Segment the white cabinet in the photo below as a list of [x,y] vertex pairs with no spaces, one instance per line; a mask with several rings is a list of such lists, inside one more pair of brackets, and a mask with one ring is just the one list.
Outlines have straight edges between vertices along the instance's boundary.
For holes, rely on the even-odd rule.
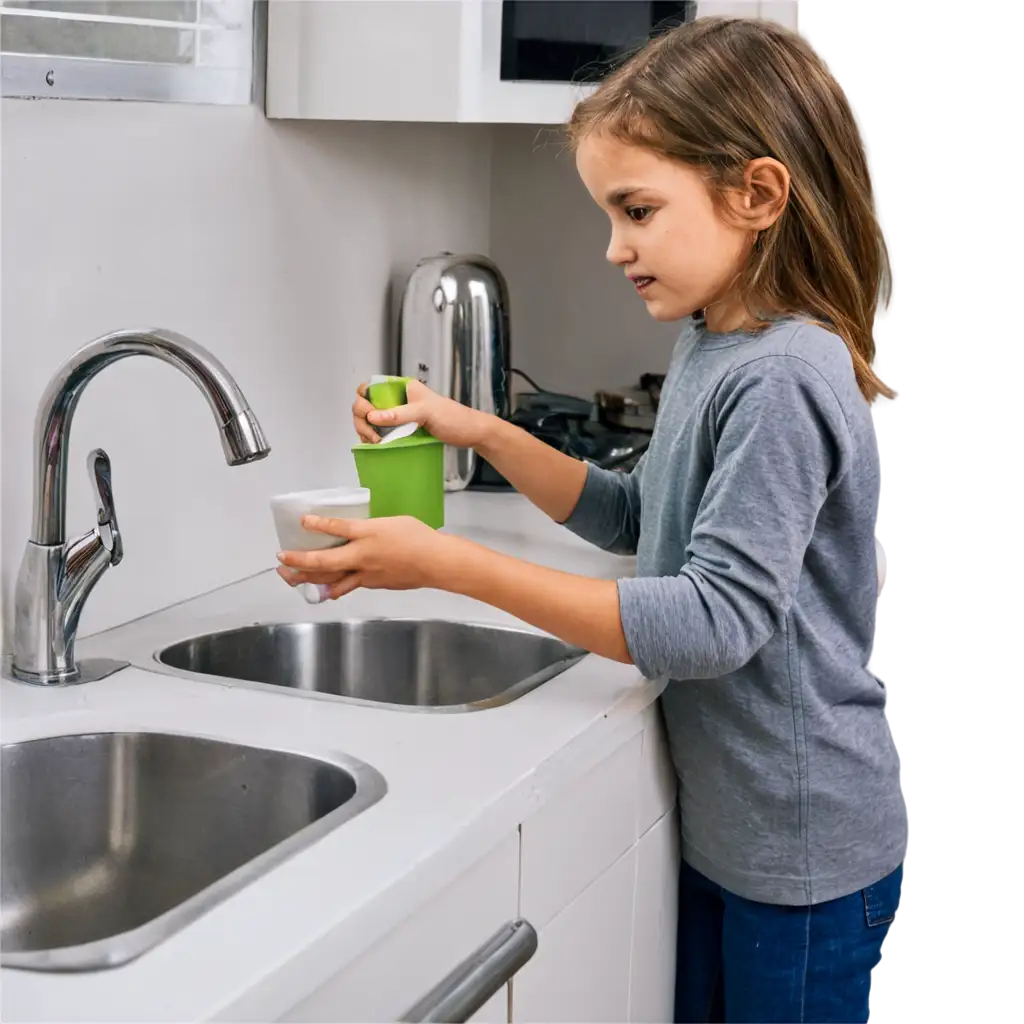
[[631,978],[628,1020],[640,1024],[654,1024],[673,1020],[680,838],[677,812],[672,810],[638,841],[636,881],[632,927]]
[[645,710],[642,715],[643,733],[637,798],[637,836],[642,837],[667,813],[677,805],[677,781],[674,768],[671,762],[660,703],[656,702]]
[[630,957],[637,851],[634,846],[545,927],[539,931],[537,952],[512,981],[512,1020],[517,1024],[537,1024],[583,1022],[617,1024],[629,1020]]
[[678,814],[673,810],[665,814],[637,843],[539,932],[537,952],[512,981],[512,1021],[516,1024],[537,1024],[541,1022],[633,1022],[651,1024],[673,1020],[679,861]]
[[644,733],[637,730],[580,779],[548,803],[522,825],[521,914],[539,931],[582,892],[636,842],[637,786]]
[[653,704],[639,719],[639,730],[613,746],[601,761],[522,824],[521,912],[538,930],[538,950],[511,983],[512,1022],[530,1022],[669,1021],[673,1010],[679,852],[678,818],[675,808],[676,788],[659,707]]
[[[561,83],[506,81],[500,79],[502,0],[269,0],[267,49],[266,112],[272,118],[353,120],[563,124],[577,102],[590,88]],[[718,0],[699,0],[698,15],[735,14],[773,19],[796,28],[796,0],[722,2]]]
[[[516,832],[383,939],[308,996],[281,1019],[296,1022],[394,1022],[506,923],[517,916],[519,881],[519,836]],[[507,987],[482,1008],[472,1020],[495,1024],[507,1022]]]
[[522,916],[538,931],[538,948],[531,960],[471,1020],[482,1023],[670,1021],[673,995],[678,861],[678,831],[675,790],[659,708],[655,704],[631,721],[578,778],[554,794],[511,835],[357,959],[342,968],[280,1019],[293,1022],[396,1021],[506,923]]

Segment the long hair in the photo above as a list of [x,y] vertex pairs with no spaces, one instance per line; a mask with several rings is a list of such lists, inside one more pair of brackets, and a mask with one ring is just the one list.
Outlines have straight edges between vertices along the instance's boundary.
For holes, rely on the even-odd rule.
[[789,198],[781,216],[757,237],[736,287],[743,303],[760,327],[767,323],[759,313],[805,315],[840,335],[850,351],[859,388],[868,401],[896,395],[874,372],[873,322],[879,302],[887,305],[891,290],[891,272],[884,238],[875,213],[871,181],[860,133],[844,94],[824,63],[798,34],[767,21],[707,17],[679,26],[653,39],[612,71],[594,92],[577,105],[567,128],[573,147],[595,130],[702,169],[719,198],[726,190],[742,187],[745,167],[753,159],[769,156],[783,163],[791,174]]

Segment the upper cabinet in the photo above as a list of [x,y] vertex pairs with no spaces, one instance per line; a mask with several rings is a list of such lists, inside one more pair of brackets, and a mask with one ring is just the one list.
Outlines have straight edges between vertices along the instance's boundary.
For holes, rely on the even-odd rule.
[[654,24],[668,16],[683,20],[718,14],[768,18],[796,29],[798,0],[646,3],[632,0],[395,0],[268,0],[266,111],[269,117],[294,119],[554,124],[566,122],[576,102],[594,86],[580,83],[589,68],[646,38]]

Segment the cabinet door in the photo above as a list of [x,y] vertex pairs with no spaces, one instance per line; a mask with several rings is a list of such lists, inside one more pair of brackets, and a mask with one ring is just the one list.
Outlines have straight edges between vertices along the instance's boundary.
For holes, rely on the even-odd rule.
[[[394,1022],[507,922],[517,917],[519,874],[519,836],[516,832],[389,934],[294,1007],[282,1020],[298,1022]],[[472,1019],[492,1024],[507,1021],[507,990],[502,990]]]
[[539,932],[636,843],[637,834],[637,794],[643,735],[638,721],[636,731],[575,782],[553,798],[522,825],[522,858],[521,913]]
[[753,18],[759,17],[761,4],[759,0],[698,0],[697,16]]
[[651,1024],[673,1020],[675,964],[680,849],[678,814],[674,810],[664,815],[640,840],[637,846],[637,873],[633,916],[629,1021]]
[[460,48],[462,0],[343,0],[302,0],[270,0],[268,20],[266,102],[267,117],[386,121],[456,121],[458,113]]
[[574,1022],[614,1022],[620,1024],[628,1019],[633,902],[636,865],[636,847],[631,849],[539,932],[537,952],[512,981],[512,1021],[570,1024]]
[[637,836],[641,837],[677,804],[677,777],[671,760],[660,702],[655,702],[643,712],[644,726],[637,801]]

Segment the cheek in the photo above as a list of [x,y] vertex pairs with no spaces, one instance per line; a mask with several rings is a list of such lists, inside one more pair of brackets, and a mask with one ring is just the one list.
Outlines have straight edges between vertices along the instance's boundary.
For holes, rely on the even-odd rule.
[[747,254],[748,244],[744,234],[731,228],[716,217],[706,215],[694,218],[665,240],[663,251],[690,283],[699,288],[716,290],[730,281],[742,266]]

